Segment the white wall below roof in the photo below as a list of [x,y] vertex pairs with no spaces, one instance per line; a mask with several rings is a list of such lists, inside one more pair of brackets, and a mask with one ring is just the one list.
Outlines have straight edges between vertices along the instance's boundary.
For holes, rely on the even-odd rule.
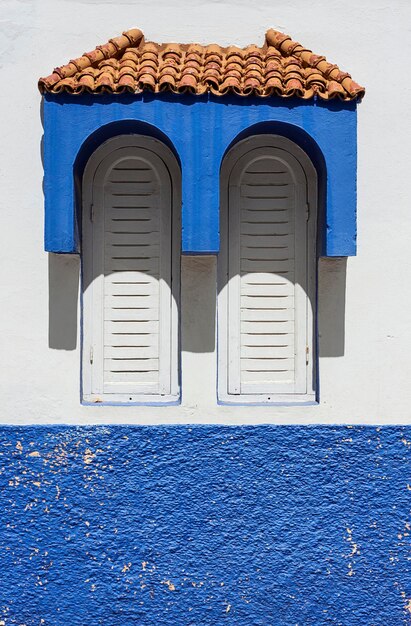
[[[2,303],[0,310],[2,367],[0,420],[4,423],[96,422],[168,423],[173,422],[272,423],[411,423],[411,266],[410,173],[411,153],[409,107],[411,88],[406,79],[411,49],[408,27],[411,19],[411,5],[408,0],[348,2],[321,0],[272,3],[268,0],[255,4],[240,0],[215,2],[154,0],[149,3],[120,0],[3,0],[1,31],[3,97],[1,101],[2,139],[0,166],[2,241],[0,252]],[[40,102],[35,80],[59,65],[132,26],[141,27],[148,39],[245,45],[251,42],[262,43],[265,30],[272,25],[351,72],[355,80],[365,85],[368,93],[359,108],[358,224],[359,256],[347,260],[321,260],[319,272],[320,382],[321,403],[315,407],[217,407],[215,403],[215,356],[209,328],[215,295],[215,259],[183,259],[183,314],[194,322],[184,327],[182,367],[193,376],[183,397],[185,406],[156,408],[118,407],[86,407],[79,404],[79,311],[74,315],[75,300],[68,296],[78,290],[79,261],[74,257],[49,257],[43,251],[43,213]],[[193,345],[196,324],[202,323],[206,350]],[[63,318],[72,321],[62,334],[59,324]],[[343,291],[346,270],[345,316]],[[49,300],[49,273],[53,298]]]

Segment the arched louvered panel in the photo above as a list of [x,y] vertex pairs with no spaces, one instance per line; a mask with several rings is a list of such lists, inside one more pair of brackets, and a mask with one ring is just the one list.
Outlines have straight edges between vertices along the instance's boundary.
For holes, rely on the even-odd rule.
[[153,151],[142,146],[127,146],[110,152],[97,167],[91,187],[92,198],[90,216],[83,215],[84,231],[91,233],[91,255],[85,254],[85,264],[92,263],[92,277],[88,302],[92,310],[89,332],[91,356],[91,368],[89,384],[92,396],[126,401],[165,400],[176,393],[177,384],[175,338],[176,326],[173,320],[172,275],[173,260],[172,239],[172,186],[169,172],[163,160]]
[[293,155],[278,147],[268,146],[251,149],[237,159],[229,174],[227,194],[227,219],[222,245],[227,246],[226,261],[227,267],[226,306],[221,307],[226,315],[227,338],[225,347],[227,351],[226,382],[227,395],[273,401],[280,395],[307,393],[307,366],[311,358],[312,333],[307,331],[312,319],[308,297],[307,232],[308,209],[307,180],[301,165]]

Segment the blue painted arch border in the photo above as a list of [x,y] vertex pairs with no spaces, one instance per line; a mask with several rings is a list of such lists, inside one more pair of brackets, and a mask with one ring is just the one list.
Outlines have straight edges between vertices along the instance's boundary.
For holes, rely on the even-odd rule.
[[303,148],[316,166],[319,176],[321,192],[320,203],[324,208],[321,229],[320,256],[352,256],[356,254],[356,104],[313,101],[247,98],[231,96],[225,98],[144,94],[136,96],[49,95],[44,96],[44,181],[45,203],[45,251],[60,253],[79,253],[78,215],[80,180],[85,163],[93,150],[102,142],[115,134],[137,132],[161,139],[174,151],[182,171],[182,252],[186,254],[217,254],[219,250],[219,173],[223,156],[235,142],[250,134],[273,132],[287,136]]

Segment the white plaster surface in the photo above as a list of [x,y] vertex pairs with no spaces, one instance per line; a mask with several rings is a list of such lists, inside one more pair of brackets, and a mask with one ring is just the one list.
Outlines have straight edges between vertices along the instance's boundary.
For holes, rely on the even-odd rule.
[[[181,423],[185,422],[252,423],[411,423],[411,142],[409,65],[411,57],[411,3],[407,0],[311,0],[248,1],[82,0],[2,0],[0,7],[1,136],[0,159],[0,211],[1,219],[0,276],[1,292],[0,315],[1,392],[0,419],[2,423]],[[139,26],[151,40],[231,44],[261,43],[268,26],[282,30],[350,72],[355,80],[368,88],[358,116],[358,256],[347,260],[322,260],[319,269],[320,405],[307,407],[220,407],[215,402],[216,358],[214,340],[215,259],[183,259],[182,334],[183,407],[90,407],[79,404],[80,353],[79,320],[71,295],[78,286],[79,259],[72,257],[49,257],[43,250],[43,212],[40,101],[36,78],[125,30]]]

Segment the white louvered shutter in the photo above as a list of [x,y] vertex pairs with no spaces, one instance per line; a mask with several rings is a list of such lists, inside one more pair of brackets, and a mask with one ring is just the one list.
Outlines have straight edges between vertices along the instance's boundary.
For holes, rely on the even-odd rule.
[[105,157],[97,168],[92,186],[92,207],[91,212],[92,250],[92,278],[88,303],[92,308],[89,335],[91,356],[90,389],[92,396],[124,401],[141,401],[168,398],[177,392],[176,360],[172,347],[176,342],[172,320],[173,301],[171,287],[172,269],[172,188],[169,171],[162,159],[149,149],[129,146],[115,150]]
[[231,171],[228,188],[228,232],[226,236],[228,272],[227,341],[227,394],[234,396],[264,397],[266,401],[275,400],[276,395],[303,394],[307,392],[307,356],[309,347],[307,341],[307,183],[301,166],[293,156],[281,149],[266,146],[249,151],[238,160]]

